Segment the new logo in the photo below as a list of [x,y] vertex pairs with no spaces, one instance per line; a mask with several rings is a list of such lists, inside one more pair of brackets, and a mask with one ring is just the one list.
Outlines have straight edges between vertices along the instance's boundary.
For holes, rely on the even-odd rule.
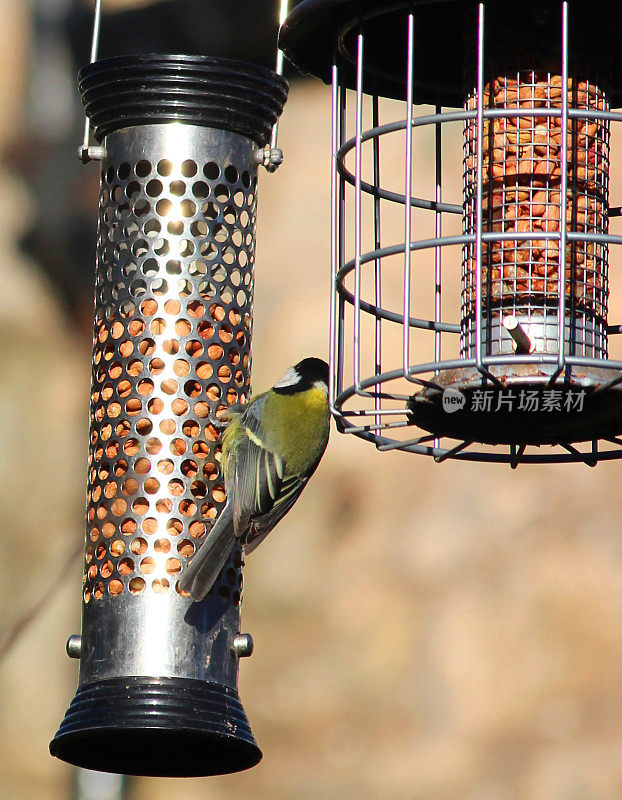
[[442,402],[443,410],[447,413],[453,413],[458,411],[464,407],[466,403],[466,398],[463,393],[456,389],[451,388],[447,388],[443,391]]

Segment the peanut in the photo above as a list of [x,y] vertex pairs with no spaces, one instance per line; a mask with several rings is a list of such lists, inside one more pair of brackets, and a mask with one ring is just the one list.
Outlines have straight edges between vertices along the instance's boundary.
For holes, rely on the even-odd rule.
[[[573,119],[568,120],[568,166],[561,166],[561,117],[521,114],[519,110],[534,107],[561,108],[562,80],[560,75],[525,70],[520,78],[499,75],[487,84],[483,98],[486,106],[506,109],[512,116],[485,120],[484,178],[488,193],[482,202],[488,213],[485,224],[488,231],[523,234],[542,230],[551,233],[559,232],[561,215],[559,185],[563,167],[567,171],[569,180],[566,217],[571,229],[588,233],[603,231],[606,224],[602,203],[586,193],[603,192],[609,156],[605,124],[593,120]],[[559,243],[557,239],[541,239],[530,241],[493,241],[483,246],[486,263],[493,266],[490,273],[483,269],[483,279],[494,297],[521,292],[554,294],[557,290]],[[569,246],[566,253],[567,279],[574,273],[577,294],[591,292],[602,284],[601,275],[593,272],[596,248],[592,242]],[[570,106],[607,110],[607,100],[598,89],[570,76],[568,83]],[[474,194],[476,134],[475,121],[469,121],[466,126],[465,161],[468,203],[466,207],[467,219],[474,214]],[[470,303],[476,296],[474,281],[475,260],[471,249],[465,264],[468,271],[466,294]],[[466,108],[477,108],[477,97],[469,97]]]

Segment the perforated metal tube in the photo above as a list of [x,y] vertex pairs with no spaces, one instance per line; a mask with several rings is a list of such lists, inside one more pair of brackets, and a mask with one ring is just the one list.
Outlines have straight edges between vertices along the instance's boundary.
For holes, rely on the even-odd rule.
[[232,403],[245,401],[250,381],[249,373],[256,194],[256,168],[252,142],[236,134],[174,123],[123,129],[107,137],[102,173],[98,238],[84,598],[84,625],[81,682],[119,675],[161,675],[205,678],[208,662],[210,676],[235,687],[237,661],[231,654],[232,637],[238,632],[242,576],[239,550],[214,588],[212,602],[220,612],[207,630],[183,621],[190,602],[176,591],[178,575],[224,504],[225,492],[219,469],[219,416]]
[[[162,122],[148,122],[154,107],[150,72],[171,67],[165,56],[161,66],[149,60],[145,81],[128,112],[122,90],[113,101],[96,63],[90,67],[98,80],[87,105],[97,116],[104,147],[99,206],[82,627],[78,691],[51,746],[51,753],[81,766],[130,774],[195,775],[226,773],[254,765],[261,757],[237,693],[239,648],[242,554],[236,547],[208,596],[199,604],[178,589],[178,578],[225,504],[225,489],[219,466],[222,415],[233,403],[244,403],[249,394],[257,188],[257,145],[265,144],[275,112],[262,110],[262,94],[248,88],[249,98],[223,117],[226,101],[216,107],[211,127],[208,104],[200,106],[194,125],[188,116],[197,97],[185,85],[175,87],[175,68],[163,96],[188,91],[187,101],[164,109]],[[192,80],[201,82],[200,97],[208,96],[216,63],[191,60]],[[274,103],[284,102],[286,83],[273,75]],[[181,121],[174,119],[178,107],[187,109]],[[255,102],[250,128],[245,112]],[[115,72],[125,80],[126,61]]]

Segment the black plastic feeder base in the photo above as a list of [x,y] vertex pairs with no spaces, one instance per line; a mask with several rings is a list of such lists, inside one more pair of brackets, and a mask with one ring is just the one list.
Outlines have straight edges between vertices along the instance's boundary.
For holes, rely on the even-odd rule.
[[170,678],[129,677],[104,680],[84,685],[77,692],[56,735],[50,744],[51,754],[73,765],[93,770],[123,774],[168,777],[205,776],[232,773],[252,767],[260,761],[262,754],[255,741],[237,692],[226,686],[192,679]]

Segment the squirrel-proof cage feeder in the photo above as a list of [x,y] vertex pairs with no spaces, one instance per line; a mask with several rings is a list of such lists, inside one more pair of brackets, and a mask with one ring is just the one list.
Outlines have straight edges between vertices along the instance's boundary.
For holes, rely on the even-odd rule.
[[[288,15],[278,38],[286,57],[301,69],[332,84],[332,198],[331,403],[340,428],[371,441],[381,450],[399,449],[445,459],[521,462],[596,461],[622,457],[622,362],[609,358],[609,339],[622,328],[608,322],[608,263],[622,236],[609,232],[621,210],[610,203],[610,138],[613,124],[621,121],[622,77],[616,49],[622,34],[621,2],[537,0],[509,4],[503,0],[416,0],[386,3],[370,0],[304,0]],[[444,180],[457,127],[462,137],[462,164],[455,158],[454,174],[462,173],[462,197],[451,197]],[[433,177],[427,198],[422,175],[431,160]],[[433,106],[417,116],[416,103]]]
[[257,170],[288,93],[285,79],[268,69],[232,60],[200,56],[148,55],[118,57],[91,62],[79,75],[80,91],[99,147],[89,149],[101,158],[86,534],[81,637],[70,637],[67,653],[80,659],[78,690],[50,746],[51,754],[81,767],[126,774],[176,776],[221,774],[252,767],[261,757],[237,692],[238,660],[253,649],[249,635],[240,633],[242,554],[237,547],[208,596],[199,604],[177,590],[178,576],[224,505],[225,495],[219,465],[222,412],[233,403],[244,402],[249,393],[257,184]]

